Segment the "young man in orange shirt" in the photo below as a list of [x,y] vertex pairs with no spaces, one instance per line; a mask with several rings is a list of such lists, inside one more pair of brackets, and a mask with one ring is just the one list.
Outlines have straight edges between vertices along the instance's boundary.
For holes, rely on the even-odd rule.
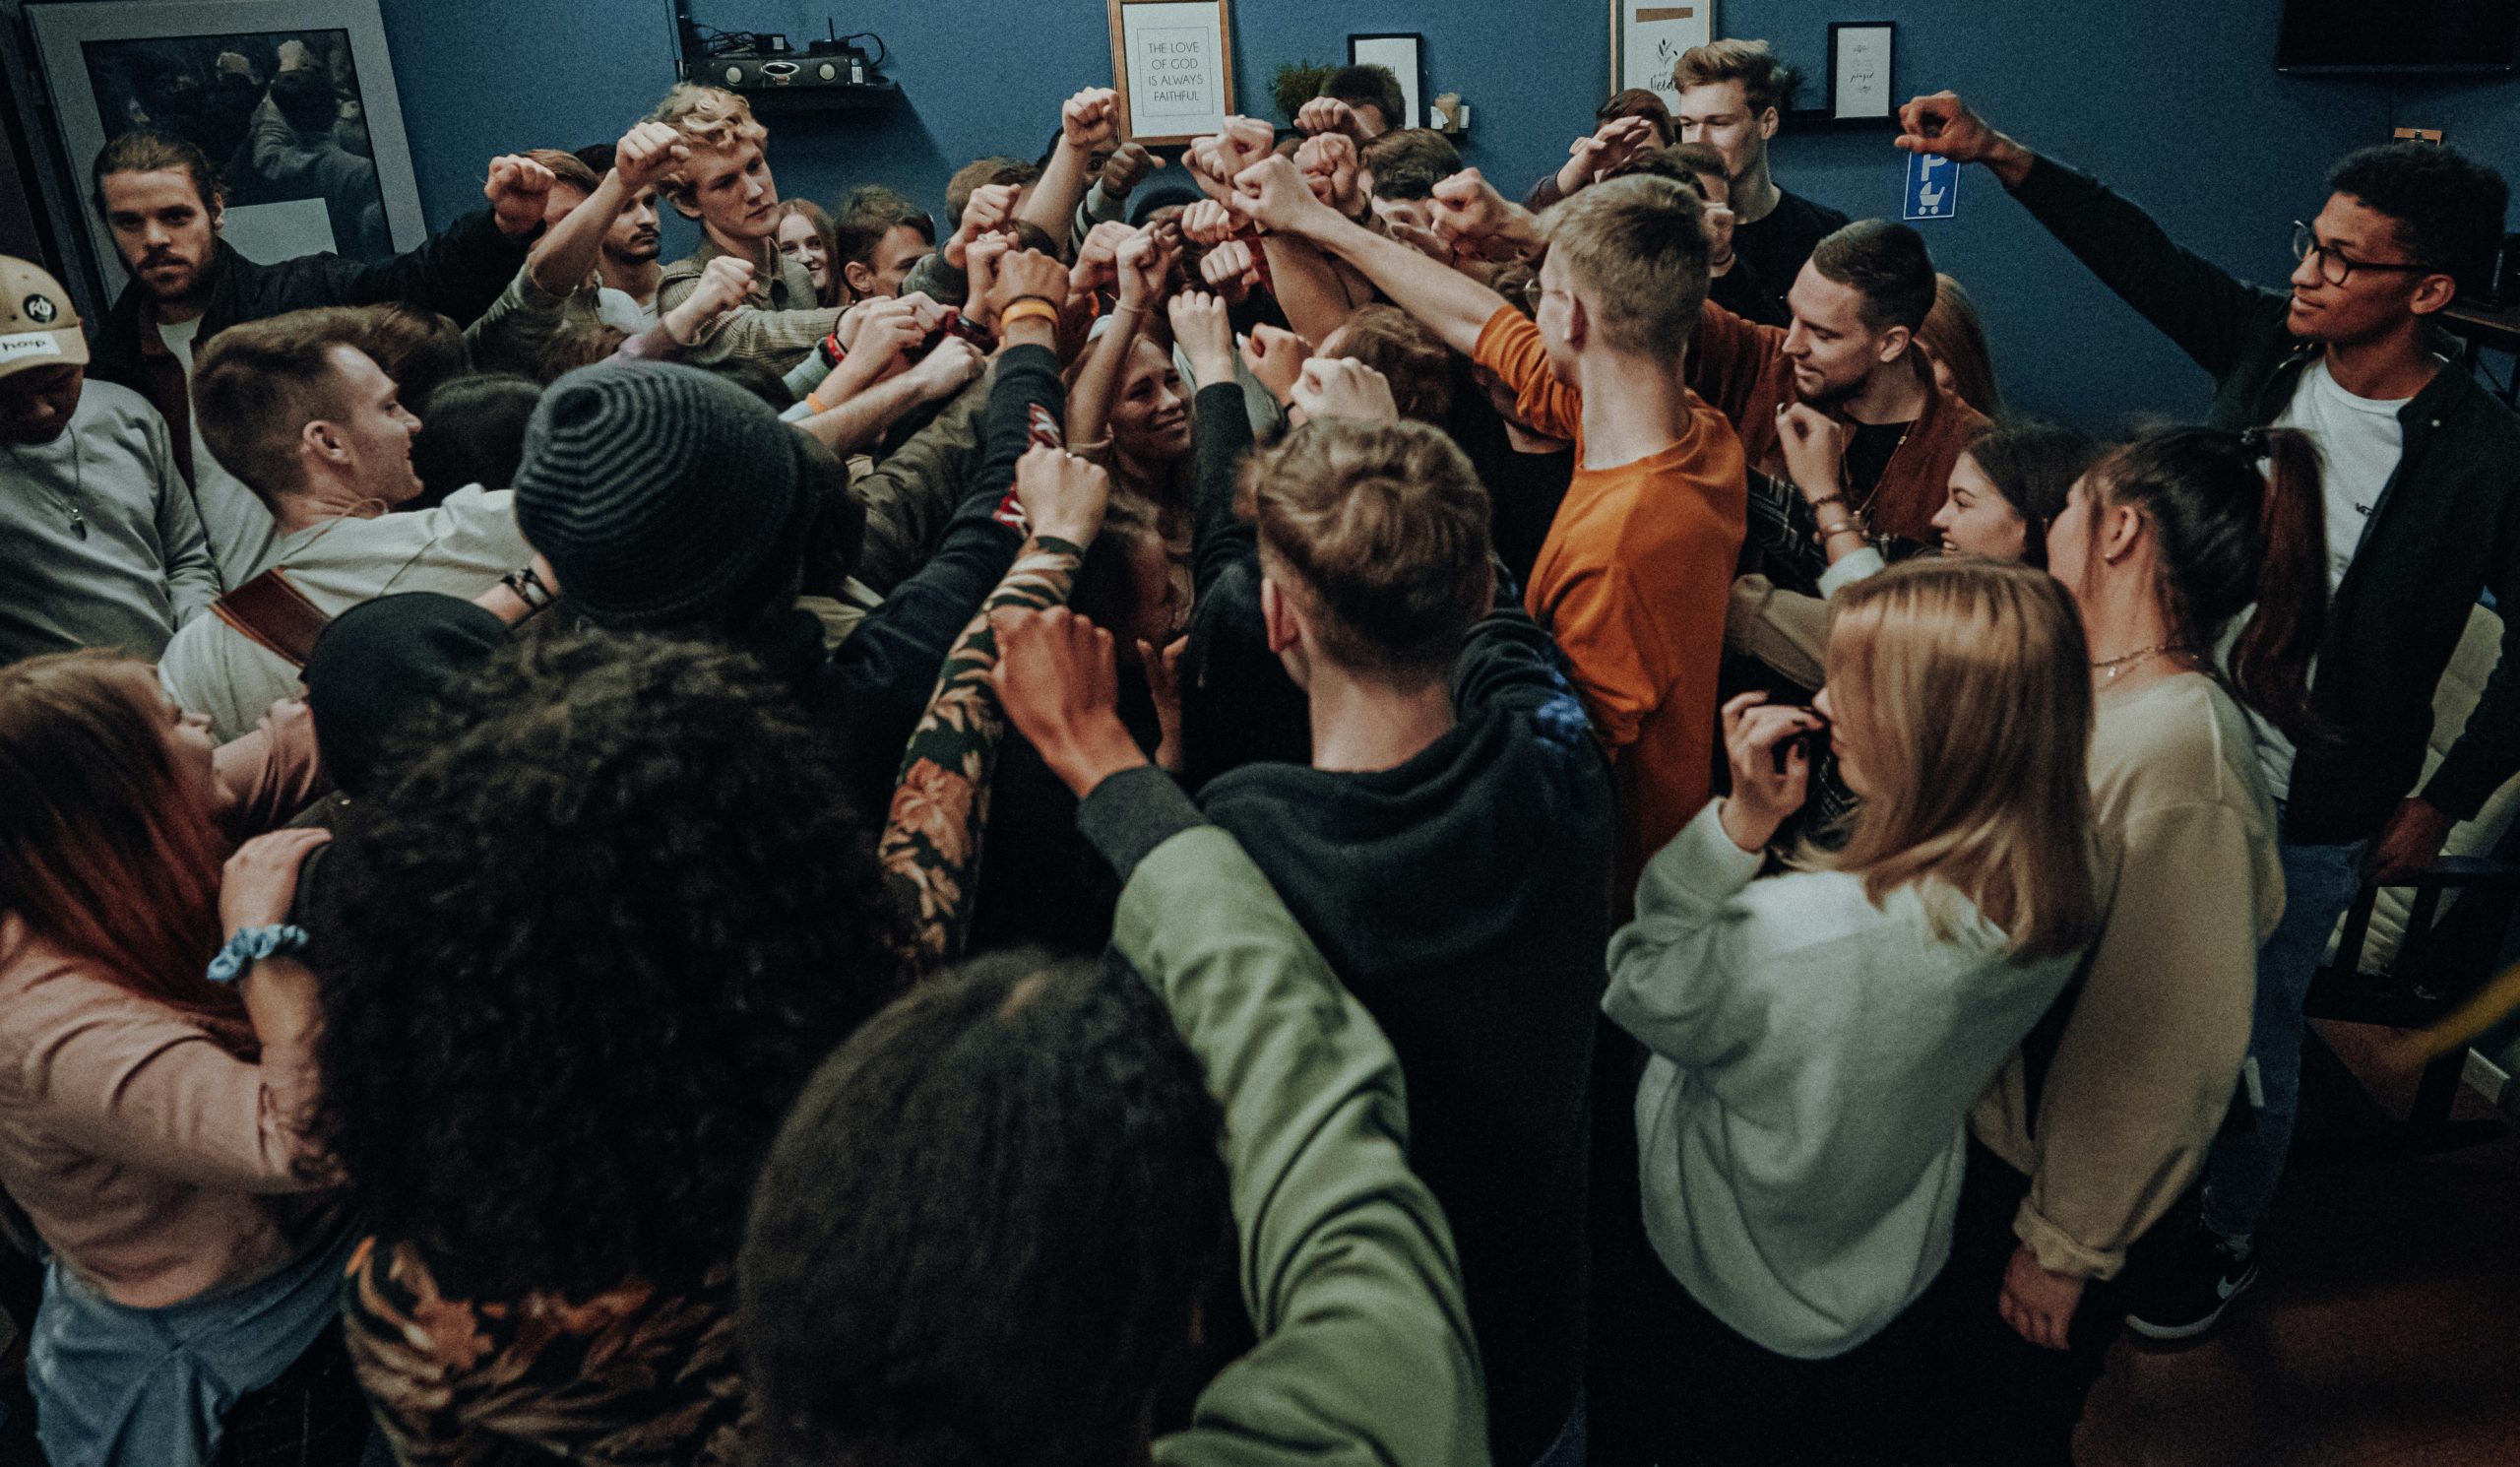
[[[1622,884],[1706,802],[1710,793],[1725,601],[1745,530],[1745,464],[1732,426],[1682,385],[1679,368],[1707,287],[1708,251],[1696,197],[1673,181],[1638,175],[1593,186],[1541,218],[1538,321],[1526,318],[1491,289],[1456,271],[1433,269],[1417,249],[1356,225],[1315,199],[1291,161],[1273,157],[1236,175],[1237,208],[1266,228],[1335,255],[1510,387],[1533,430],[1574,441],[1577,469],[1526,588],[1526,606],[1565,651],[1598,735],[1612,756],[1621,810],[1616,868]],[[1438,227],[1463,244],[1518,224],[1521,216],[1472,172],[1437,185]]]

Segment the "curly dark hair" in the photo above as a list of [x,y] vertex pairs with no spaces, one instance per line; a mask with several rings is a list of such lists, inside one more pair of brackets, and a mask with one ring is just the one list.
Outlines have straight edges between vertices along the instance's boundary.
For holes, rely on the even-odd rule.
[[460,1262],[468,1285],[495,1298],[547,1289],[579,1299],[633,1278],[684,1285],[734,1255],[745,1194],[780,1119],[816,1062],[900,989],[898,925],[833,757],[782,689],[740,654],[659,638],[578,633],[508,648],[407,726],[391,760],[393,786],[349,807],[316,886],[311,956],[323,988],[316,1134],[345,1169],[378,1236],[417,1242]]
[[863,1026],[812,1078],[765,1163],[739,1266],[739,1327],[758,1414],[758,1464],[852,1463],[852,1467],[1078,1467],[1141,1456],[1149,1407],[1164,1371],[1189,1347],[1198,1289],[1230,1257],[1227,1177],[1220,1153],[1222,1115],[1162,1002],[1125,968],[1021,950],[977,958],[923,986]]
[[2499,172],[2443,146],[2410,141],[2367,147],[2348,154],[2332,167],[2328,180],[2329,191],[2348,195],[2396,222],[2404,244],[2418,262],[2454,277],[2463,292],[2482,289],[2502,237],[2509,191]]

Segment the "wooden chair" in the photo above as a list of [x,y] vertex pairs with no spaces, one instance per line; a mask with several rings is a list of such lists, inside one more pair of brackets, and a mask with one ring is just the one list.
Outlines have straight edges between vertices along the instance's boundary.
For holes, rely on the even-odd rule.
[[[2448,1014],[2497,972],[2503,935],[2520,904],[2520,865],[2490,858],[2445,856],[2411,884],[2412,902],[2403,936],[2387,963],[2365,966],[2380,888],[2365,884],[2347,916],[2333,958],[2315,977],[2305,999],[2305,1013],[2312,1018],[2411,1029],[2426,1027]],[[2419,1141],[2448,1137],[2450,1113],[2463,1078],[2468,1051],[2463,1047],[2426,1064],[2406,1123]],[[2456,892],[2462,900],[2445,910],[2443,895]]]
[[[2329,959],[2312,981],[2304,1009],[2313,1018],[2414,1030],[2441,1019],[2494,975],[2514,911],[2520,909],[2520,865],[2494,857],[2520,808],[2520,778],[2498,790],[2474,819],[2456,825],[2434,866],[2404,886],[2362,888],[2342,924]],[[2435,694],[2433,731],[2423,776],[2426,780],[2461,733],[2499,657],[2503,623],[2494,610],[2477,606]],[[2432,1144],[2452,1134],[2447,1119],[2462,1080],[2468,1051],[2463,1047],[2426,1066],[2407,1124],[2419,1144]]]

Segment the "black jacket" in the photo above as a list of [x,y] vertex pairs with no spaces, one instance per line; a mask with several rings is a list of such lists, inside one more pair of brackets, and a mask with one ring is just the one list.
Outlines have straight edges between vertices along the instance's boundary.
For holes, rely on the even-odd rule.
[[[468,215],[410,252],[371,265],[326,253],[265,264],[246,259],[221,239],[208,273],[206,305],[194,346],[197,351],[229,326],[311,307],[407,302],[441,313],[467,326],[493,304],[524,264],[533,239],[500,232],[490,212]],[[182,366],[169,357],[158,336],[154,301],[135,280],[90,334],[90,377],[129,387],[150,398],[169,422],[178,458],[190,473],[189,406]]]
[[[2335,596],[2312,688],[2313,707],[2339,736],[2332,745],[2303,747],[2295,766],[2282,838],[2299,844],[2343,844],[2369,838],[2418,780],[2431,725],[2433,693],[2483,588],[2506,610],[2503,655],[2458,740],[2423,792],[2424,798],[2453,818],[2468,818],[2520,767],[2520,689],[2513,684],[2516,623],[2507,608],[2520,605],[2520,420],[2459,368],[2443,368],[2398,415],[2405,442],[2400,462],[2374,506],[2362,540]],[[2232,429],[2267,423],[2284,411],[2318,348],[2288,333],[2288,295],[2251,287],[2174,242],[2141,209],[2080,172],[2041,158],[2014,195],[2100,279],[2216,378],[2211,423]]]

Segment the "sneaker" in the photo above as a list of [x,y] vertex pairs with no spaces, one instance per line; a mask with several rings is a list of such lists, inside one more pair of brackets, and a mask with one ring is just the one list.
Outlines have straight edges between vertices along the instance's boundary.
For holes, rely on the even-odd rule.
[[2259,1272],[2251,1244],[2224,1239],[2199,1225],[2190,1224],[2190,1236],[2172,1257],[2164,1258],[2141,1290],[2125,1320],[2128,1327],[2148,1338],[2167,1341],[2193,1338],[2214,1327],[2234,1300],[2255,1283]]

